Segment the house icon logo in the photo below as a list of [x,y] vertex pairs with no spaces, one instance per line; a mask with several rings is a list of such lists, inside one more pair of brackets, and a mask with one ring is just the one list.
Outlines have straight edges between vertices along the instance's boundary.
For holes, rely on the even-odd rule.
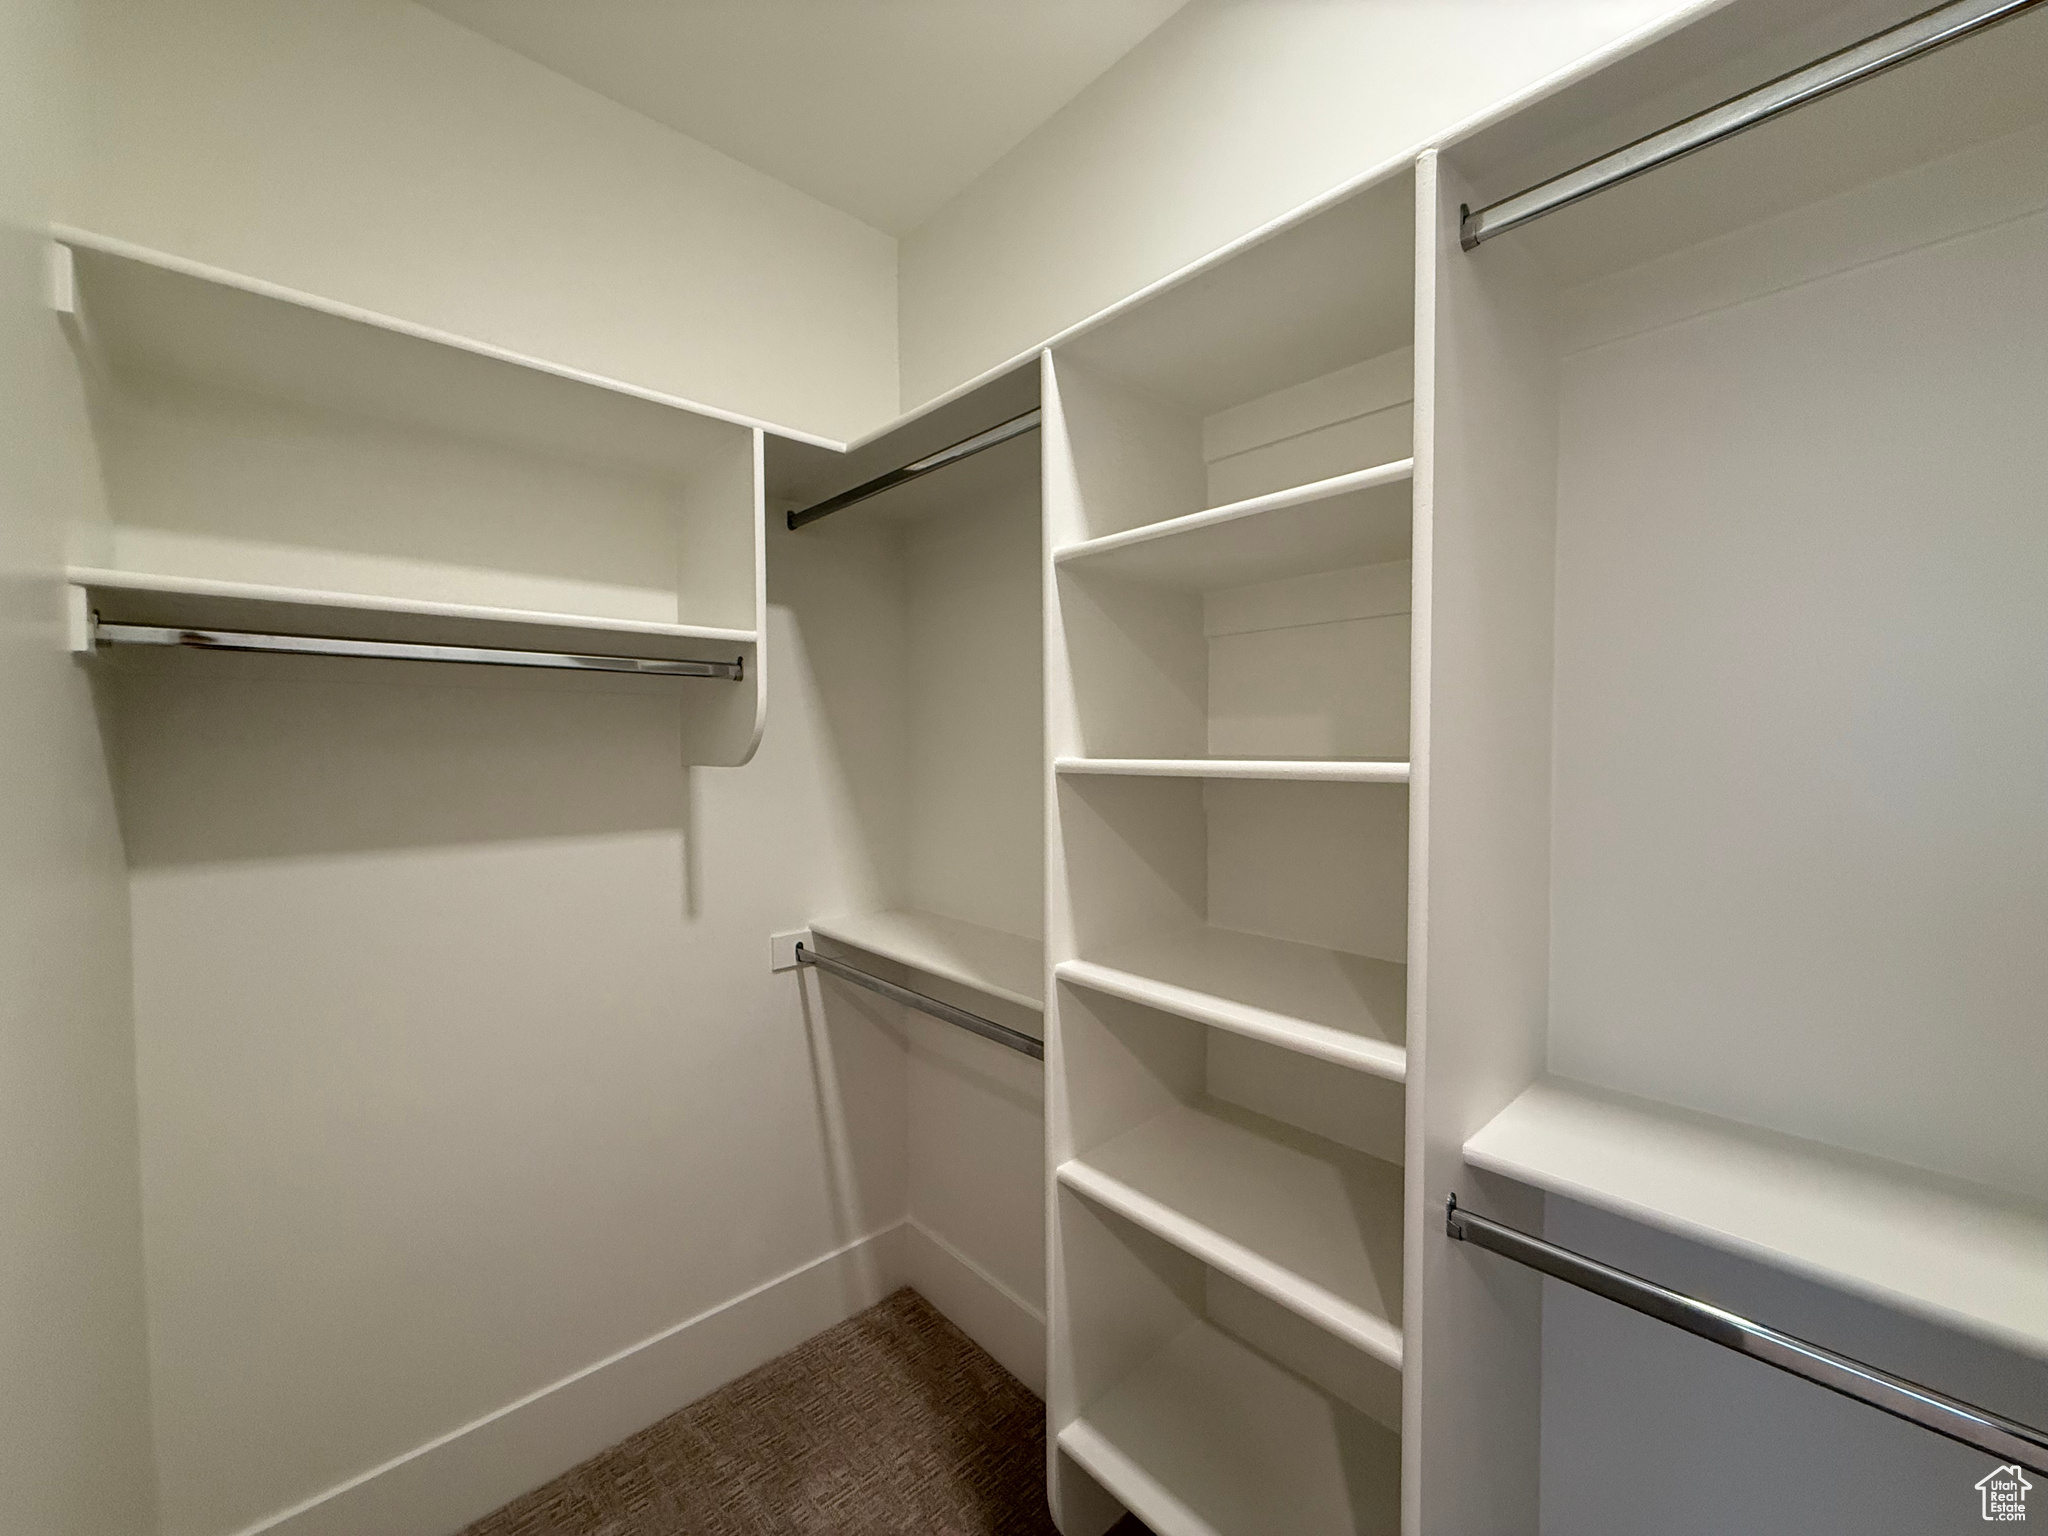
[[2017,1464],[2000,1465],[1974,1485],[1981,1495],[1982,1519],[1988,1522],[2015,1523],[2027,1521],[2025,1499],[2032,1486]]

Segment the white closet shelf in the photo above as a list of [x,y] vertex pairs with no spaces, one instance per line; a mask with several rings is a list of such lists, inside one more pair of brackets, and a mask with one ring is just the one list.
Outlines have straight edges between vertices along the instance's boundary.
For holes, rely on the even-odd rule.
[[1231,930],[1210,928],[1112,946],[1095,959],[1061,961],[1054,974],[1061,980],[1399,1082],[1406,1078],[1404,965]]
[[1055,549],[1053,558],[1060,566],[1190,593],[1236,587],[1308,574],[1408,559],[1412,545],[1412,457]]
[[1127,776],[1407,784],[1411,775],[1409,762],[1360,760],[1197,758],[1192,759],[1058,757],[1054,764],[1059,773]]
[[1260,1116],[1213,1101],[1176,1107],[1059,1166],[1059,1180],[1397,1370],[1401,1364],[1402,1173],[1399,1167]]
[[1399,1531],[1399,1437],[1332,1399],[1214,1327],[1196,1322],[1135,1368],[1057,1434],[1058,1445],[1160,1536],[1383,1536]]
[[1043,1011],[1043,944],[1036,940],[951,917],[918,910],[896,909],[811,920],[810,928],[817,936],[872,953],[913,969],[1034,1011]]
[[[687,479],[713,454],[764,424],[672,395],[80,229],[59,226],[52,235],[74,266],[80,335],[116,369],[165,374],[377,421],[388,421],[654,475]],[[805,441],[824,441],[776,427]]]
[[672,659],[702,654],[705,644],[755,644],[757,631],[474,604],[420,600],[74,565],[66,578],[85,592],[106,621],[160,624],[175,627],[278,631],[403,642],[568,650]]
[[1553,1077],[1532,1085],[1464,1145],[1471,1165],[1901,1308],[2039,1357],[2048,1357],[2048,1209],[1918,1169]]

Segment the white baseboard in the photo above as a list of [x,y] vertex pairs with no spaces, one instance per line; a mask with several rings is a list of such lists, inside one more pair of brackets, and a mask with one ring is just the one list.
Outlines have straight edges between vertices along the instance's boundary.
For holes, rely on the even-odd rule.
[[1042,1399],[1046,1390],[1046,1327],[1044,1314],[959,1250],[912,1218],[903,1227],[907,1282],[937,1309]]
[[[242,1536],[444,1536],[872,1304],[913,1278],[908,1261],[911,1228],[906,1221],[831,1253],[242,1531]],[[1013,1370],[1018,1370],[938,1294],[928,1293],[935,1304]],[[921,1251],[943,1247],[929,1238],[914,1245]],[[946,1266],[925,1261],[935,1273]]]

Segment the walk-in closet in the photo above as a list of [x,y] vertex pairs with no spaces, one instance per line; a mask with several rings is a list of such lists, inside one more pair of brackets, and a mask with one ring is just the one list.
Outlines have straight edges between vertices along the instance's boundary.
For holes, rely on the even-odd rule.
[[0,1],[0,1536],[1724,1536],[1936,1536],[2048,1518],[2048,11],[2042,0],[1432,0],[843,0]]

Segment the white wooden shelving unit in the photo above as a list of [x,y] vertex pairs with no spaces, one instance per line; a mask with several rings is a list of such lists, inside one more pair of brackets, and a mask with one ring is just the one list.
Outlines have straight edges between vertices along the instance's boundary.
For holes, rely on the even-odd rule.
[[[752,756],[766,710],[759,631],[764,602],[761,428],[669,397],[69,228],[53,248],[58,304],[66,312],[104,468],[109,520],[76,529],[69,572],[82,606],[109,623],[302,635],[334,639],[741,663],[742,681],[607,678],[598,686],[663,688],[677,700],[687,761],[734,764]],[[357,674],[422,681],[450,665],[345,661]],[[290,669],[338,664],[268,656],[231,665],[233,675],[291,676]],[[125,667],[195,664],[222,670],[223,657],[122,657]]]
[[1398,1529],[1403,1296],[1412,515],[1413,178],[1401,167],[1353,198],[1055,348],[1046,360],[1049,1155],[1054,1512],[1069,1536],[1092,1536],[1122,1503],[1163,1533],[1357,1533]]
[[[1444,1235],[1445,1198],[1540,1234],[1548,1197],[1600,1208],[1663,1238],[1858,1298],[1830,1327],[1881,1314],[1968,1338],[1912,1366],[1963,1398],[1970,1379],[2035,1382],[1998,1411],[2048,1414],[2048,1164],[2040,1155],[2048,988],[2048,783],[2047,453],[2037,417],[2048,392],[2048,13],[2035,13],[1465,252],[1459,216],[1898,19],[1866,5],[1828,37],[1755,0],[1741,0],[1610,59],[1055,344],[1045,361],[1051,1498],[1066,1536],[1095,1536],[1123,1505],[1171,1532],[1535,1531],[1544,1467],[1604,1466],[1576,1405],[1545,1401],[1543,1290],[1531,1273]],[[1970,1349],[2010,1350],[2024,1371],[1985,1377]]]

